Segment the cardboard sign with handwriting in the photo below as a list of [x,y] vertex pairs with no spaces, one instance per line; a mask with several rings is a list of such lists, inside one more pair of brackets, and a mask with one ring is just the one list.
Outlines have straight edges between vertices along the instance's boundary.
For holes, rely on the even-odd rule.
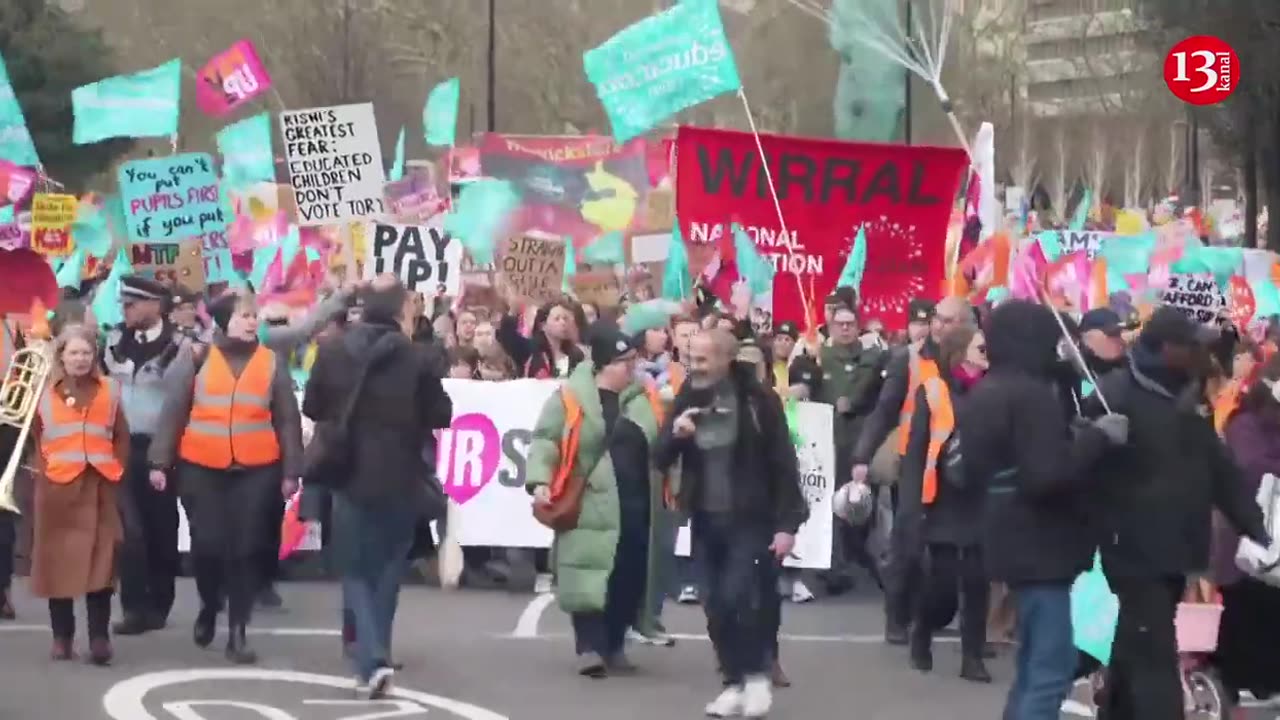
[[611,268],[585,270],[579,269],[570,280],[571,286],[580,303],[592,303],[603,309],[618,306],[622,295],[622,285],[615,271]]
[[560,298],[565,259],[565,244],[563,240],[524,235],[506,240],[505,250],[500,261],[502,276],[506,284],[521,297],[540,304]]
[[205,287],[205,270],[201,248],[203,241],[200,237],[176,244],[168,243],[132,243],[129,249],[131,262],[135,273],[153,278],[167,285],[180,285],[186,289],[198,291]]
[[70,228],[75,219],[79,199],[73,195],[36,193],[32,198],[31,215],[32,249],[44,255],[62,256],[71,254],[74,248]]

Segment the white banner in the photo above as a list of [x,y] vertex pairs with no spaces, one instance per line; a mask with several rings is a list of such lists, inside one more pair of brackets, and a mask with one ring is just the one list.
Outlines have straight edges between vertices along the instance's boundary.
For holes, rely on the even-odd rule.
[[1198,324],[1213,324],[1227,307],[1227,297],[1219,287],[1213,275],[1208,273],[1177,273],[1170,275],[1168,288],[1157,293],[1157,301],[1161,304],[1177,308]]
[[[799,433],[803,443],[797,449],[802,489],[809,506],[809,520],[800,527],[792,555],[783,562],[786,567],[813,569],[829,569],[831,565],[833,522],[832,504],[835,486],[835,464],[833,434],[833,411],[830,405],[802,401],[798,405]],[[690,553],[690,527],[687,523],[679,529],[675,554],[686,558]]]

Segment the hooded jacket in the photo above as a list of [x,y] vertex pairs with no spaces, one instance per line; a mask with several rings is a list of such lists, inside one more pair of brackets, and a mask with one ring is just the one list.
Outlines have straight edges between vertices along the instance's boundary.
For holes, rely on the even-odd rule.
[[[1100,379],[1098,389],[1112,410],[1129,418],[1129,443],[1108,452],[1097,467],[1099,480],[1095,506],[1102,525],[1101,547],[1104,570],[1110,578],[1162,578],[1202,571],[1208,567],[1212,508],[1220,510],[1233,528],[1266,546],[1270,542],[1263,524],[1261,511],[1212,424],[1212,416],[1198,383],[1168,369],[1156,352],[1140,341],[1130,354],[1128,365]],[[1085,402],[1084,411],[1091,418],[1106,413],[1096,394]]]
[[957,425],[964,428],[964,460],[967,477],[986,486],[982,535],[987,573],[994,579],[1014,584],[1037,582],[1068,582],[1090,566],[1095,543],[1085,507],[1087,470],[1108,445],[1103,433],[1087,426],[1073,433],[1065,404],[1072,402],[1061,393],[1056,381],[1059,365],[1056,352],[1060,331],[1050,311],[1038,304],[1015,300],[993,310],[985,333],[990,369],[957,411]]

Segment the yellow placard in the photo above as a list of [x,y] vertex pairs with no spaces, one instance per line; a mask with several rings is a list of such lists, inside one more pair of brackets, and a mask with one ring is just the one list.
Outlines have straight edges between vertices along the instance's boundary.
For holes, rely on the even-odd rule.
[[68,255],[73,251],[74,246],[70,228],[75,219],[78,202],[77,196],[72,195],[37,193],[32,198],[31,217],[32,249],[41,254],[59,256]]

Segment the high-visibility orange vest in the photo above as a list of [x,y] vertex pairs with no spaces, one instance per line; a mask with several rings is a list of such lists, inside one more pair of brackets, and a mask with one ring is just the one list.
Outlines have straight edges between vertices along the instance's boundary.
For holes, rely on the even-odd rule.
[[923,385],[926,392],[926,399],[930,413],[929,434],[922,488],[922,502],[927,505],[933,503],[936,498],[938,483],[938,463],[943,448],[955,429],[955,421],[954,410],[946,383],[939,375],[925,379]]
[[905,456],[910,433],[910,425],[915,409],[916,393],[923,383],[932,378],[940,378],[941,374],[936,361],[921,357],[919,348],[911,348],[909,352],[909,376],[907,393],[900,411],[897,443],[899,456]]
[[114,381],[107,378],[100,378],[98,390],[87,407],[70,405],[56,397],[56,392],[51,388],[44,393],[38,409],[41,422],[40,451],[45,463],[45,474],[49,481],[58,484],[67,484],[79,477],[90,464],[109,481],[118,482],[123,475],[123,467],[114,452],[114,430],[120,402],[120,388]]
[[670,364],[668,372],[670,380],[670,384],[673,394],[679,393],[687,377],[687,373],[685,368],[682,363],[674,362]]
[[1213,416],[1215,429],[1220,436],[1224,431],[1228,420],[1239,406],[1241,397],[1241,383],[1235,380],[1230,380],[1219,392],[1213,402]]
[[273,426],[270,406],[273,382],[276,371],[276,357],[271,350],[259,345],[237,379],[233,373],[224,356],[216,346],[210,347],[205,361],[195,380],[190,418],[179,444],[179,457],[185,461],[207,468],[228,469],[234,464],[246,467],[257,467],[272,464],[280,459],[280,446]]
[[[554,501],[563,494],[572,470],[578,449],[583,415],[580,404],[568,387],[561,387],[561,397],[565,411],[564,423],[566,431],[561,438],[559,464],[549,488],[549,496]],[[646,394],[660,427],[663,421],[664,405],[659,393],[653,387],[646,387]],[[663,499],[668,507],[674,508],[675,504],[668,475],[663,480]],[[605,447],[604,452],[610,452]]]

